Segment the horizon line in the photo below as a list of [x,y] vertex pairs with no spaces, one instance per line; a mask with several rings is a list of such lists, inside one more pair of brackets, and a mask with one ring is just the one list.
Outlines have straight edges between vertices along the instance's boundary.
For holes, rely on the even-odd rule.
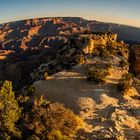
[[0,22],[0,25],[9,23],[21,21],[28,20],[36,19],[51,18],[67,18],[65,17],[70,18],[81,18],[85,20],[91,21],[95,21],[107,24],[114,24],[123,26],[127,26],[135,28],[140,28],[140,26],[132,25],[123,23],[113,22],[109,22],[93,19],[89,18],[85,18],[81,16],[41,16],[39,17],[32,17],[20,19],[14,20],[10,20],[6,22]]

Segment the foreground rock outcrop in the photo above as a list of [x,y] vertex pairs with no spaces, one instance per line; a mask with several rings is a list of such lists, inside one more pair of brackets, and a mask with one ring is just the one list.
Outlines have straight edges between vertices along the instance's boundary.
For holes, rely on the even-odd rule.
[[[67,107],[71,109],[83,118],[87,124],[83,127],[84,131],[80,133],[77,137],[85,139],[99,139],[103,138],[103,139],[107,138],[116,139],[130,139],[132,140],[139,139],[140,127],[139,122],[140,112],[139,110],[140,106],[138,98],[139,95],[137,91],[133,90],[133,94],[131,98],[128,93],[125,97],[119,92],[118,92],[116,87],[116,83],[125,71],[120,70],[116,68],[112,69],[113,74],[109,76],[107,81],[104,85],[96,84],[93,82],[87,82],[86,77],[84,70],[84,65],[79,65],[68,71],[63,71],[55,74],[45,80],[35,82],[34,85],[36,89],[33,98],[40,97],[41,94],[47,99],[53,102],[57,101],[63,103]],[[137,96],[137,99],[133,98],[133,96]]]
[[[79,63],[94,63],[92,59],[93,57],[93,55],[102,55],[108,58],[108,60],[109,60],[108,56],[113,52],[110,47],[112,44],[114,48],[115,49],[119,49],[120,53],[125,56],[123,60],[126,61],[128,60],[128,54],[127,45],[121,42],[118,42],[117,39],[117,35],[115,34],[104,34],[100,35],[92,34],[79,34],[81,35],[71,36],[68,40],[68,44],[66,44],[58,49],[57,53],[52,60],[47,63],[41,64],[39,68],[38,66],[38,69],[35,69],[31,75],[32,77],[32,79],[36,80],[43,79],[44,77],[45,72],[46,72],[50,75],[51,75],[57,72],[61,71],[65,69],[68,69],[75,65]],[[120,48],[116,48],[119,46],[120,46]],[[109,49],[110,51],[110,52],[108,51]],[[120,49],[123,48],[122,50]]]
[[[130,79],[129,70],[129,66],[128,61],[129,55],[128,46],[122,42],[118,42],[116,39],[116,35],[112,34],[107,35],[107,34],[100,35],[90,34],[81,34],[81,35],[71,38],[71,42],[67,45],[58,50],[57,56],[53,60],[48,63],[44,63],[37,69],[32,73],[32,76],[35,80],[34,85],[36,90],[32,98],[39,98],[41,94],[47,99],[53,102],[57,101],[64,104],[67,107],[73,110],[74,112],[82,117],[87,124],[83,127],[83,131],[77,134],[77,139],[123,139],[130,140],[140,139],[139,135],[140,131],[139,119],[140,115],[139,92],[135,87],[133,83],[134,79]],[[126,80],[125,81],[124,85],[120,85],[126,90],[120,90],[118,86],[122,80]],[[131,84],[129,87],[129,78]],[[107,70],[107,74],[103,75]]]

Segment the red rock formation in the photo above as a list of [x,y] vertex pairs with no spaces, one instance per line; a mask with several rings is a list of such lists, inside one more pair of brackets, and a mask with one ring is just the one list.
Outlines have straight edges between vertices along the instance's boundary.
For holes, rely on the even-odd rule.
[[[22,73],[26,72],[29,77],[29,71],[31,72],[34,68],[32,64],[34,64],[34,60],[35,58],[36,62],[35,67],[37,67],[42,63],[45,61],[48,61],[48,56],[51,55],[54,57],[51,52],[58,48],[63,46],[63,44],[66,44],[71,35],[76,35],[80,33],[83,33],[87,27],[88,23],[93,23],[89,26],[93,26],[97,24],[98,24],[98,22],[83,20],[85,19],[74,17],[64,17],[66,18],[60,17],[62,18],[46,18],[32,19],[19,21],[15,22],[7,23],[0,25],[0,50],[2,50],[2,52],[0,51],[1,60],[2,59],[6,59],[0,68],[0,80],[4,78],[3,74],[8,73],[6,78],[9,79],[9,77],[14,78],[13,74],[14,70],[10,70],[14,64],[16,70],[17,68],[16,66],[17,64],[19,69],[22,69]],[[137,56],[136,59],[134,66],[135,66],[135,71],[139,73],[139,59]],[[90,44],[92,46],[106,42],[103,40],[106,40],[102,38],[98,44],[98,41],[93,41],[95,42]],[[100,27],[106,28],[106,24],[104,23],[105,24],[100,23]],[[21,74],[21,78],[19,75],[21,81],[25,78],[23,74]],[[27,61],[31,56],[35,56],[34,57],[33,59],[28,62]],[[116,36],[113,37],[109,39],[111,40],[116,40]],[[11,66],[7,68],[6,67],[8,67],[4,64],[7,63]],[[8,69],[6,73],[3,68],[4,68]],[[70,50],[70,54],[73,53],[73,50]],[[98,25],[94,27],[98,30]],[[78,42],[76,46],[79,46]],[[21,65],[18,64],[20,61]],[[27,67],[28,63],[30,66]],[[117,27],[118,29],[117,24],[115,30]],[[19,82],[18,79],[17,82]],[[9,52],[11,51],[12,53]]]
[[28,35],[32,36],[37,35],[39,30],[41,27],[42,26],[36,26],[31,28],[30,28],[28,32]]

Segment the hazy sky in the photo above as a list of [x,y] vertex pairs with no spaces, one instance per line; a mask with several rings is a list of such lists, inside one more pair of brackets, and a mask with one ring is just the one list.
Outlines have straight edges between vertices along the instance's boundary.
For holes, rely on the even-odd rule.
[[87,19],[93,19],[101,21],[112,22],[126,24],[140,27],[140,0],[0,0],[0,23],[8,22],[11,21],[24,19],[37,17],[41,17],[72,16],[78,16],[83,17]]

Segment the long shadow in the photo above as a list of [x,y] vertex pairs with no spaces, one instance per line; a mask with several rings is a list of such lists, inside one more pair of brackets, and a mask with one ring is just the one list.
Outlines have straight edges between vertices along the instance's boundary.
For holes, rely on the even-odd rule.
[[0,70],[0,80],[11,80],[13,83],[15,91],[16,90],[21,88],[26,85],[31,84],[33,83],[32,79],[30,75],[30,73],[32,73],[34,69],[38,68],[42,63],[47,63],[50,59],[56,55],[56,53],[57,49],[51,48],[47,48],[42,51],[42,52],[38,50],[34,51],[30,50],[28,50],[21,52],[8,55],[7,54],[7,59],[0,61],[2,62]]

